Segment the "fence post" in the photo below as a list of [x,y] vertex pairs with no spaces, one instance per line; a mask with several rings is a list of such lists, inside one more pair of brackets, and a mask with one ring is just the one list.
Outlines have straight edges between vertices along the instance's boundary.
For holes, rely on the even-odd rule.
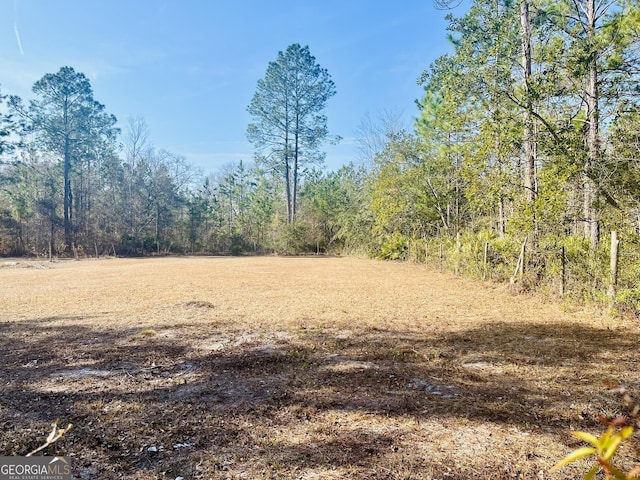
[[615,297],[617,284],[618,270],[619,248],[619,242],[616,231],[612,231],[611,234],[610,269],[611,279],[608,292],[609,297],[612,299]]
[[483,280],[486,280],[486,278],[488,271],[488,254],[489,242],[485,240],[484,244],[483,259]]
[[510,280],[510,284],[515,284],[519,271],[520,273],[520,278],[522,278],[524,274],[525,270],[525,262],[526,246],[528,239],[528,234],[524,239],[514,273]]
[[458,230],[456,237],[456,256],[454,272],[457,276],[460,272],[461,258],[462,243],[461,245],[461,235],[459,231]]
[[566,287],[566,259],[565,246],[563,246],[562,245],[560,254],[561,256],[561,272],[560,293],[560,297],[564,296]]

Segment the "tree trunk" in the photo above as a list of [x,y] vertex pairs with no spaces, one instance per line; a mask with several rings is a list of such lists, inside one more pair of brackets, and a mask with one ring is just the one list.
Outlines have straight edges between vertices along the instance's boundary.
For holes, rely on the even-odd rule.
[[599,241],[599,232],[597,214],[595,207],[597,199],[597,190],[595,182],[592,176],[594,168],[598,160],[599,152],[599,102],[597,57],[594,46],[596,29],[596,11],[595,0],[587,0],[586,10],[587,16],[587,42],[591,51],[588,66],[588,71],[585,86],[584,96],[587,127],[585,140],[587,155],[583,172],[583,190],[584,200],[583,205],[584,227],[584,236],[590,239],[592,248],[597,250]]
[[288,134],[289,136],[288,129],[285,133],[285,156],[284,160],[285,166],[285,184],[286,196],[287,218],[287,224],[291,224],[293,217],[292,203],[291,180],[291,176],[289,156],[289,141]]
[[292,187],[293,188],[292,199],[292,208],[291,223],[295,223],[297,212],[297,201],[298,179],[298,160],[296,156],[294,159]]
[[506,235],[506,216],[504,203],[504,199],[500,196],[499,203],[498,220],[497,224],[499,237],[502,238]]
[[53,261],[54,248],[55,234],[55,228],[54,213],[52,210],[50,217],[50,232],[48,249],[49,251],[49,259],[48,257],[49,263]]
[[293,177],[293,184],[292,207],[292,223],[296,220],[298,182],[299,156],[299,114],[298,112],[299,108],[297,108],[296,115],[296,122],[295,141],[294,154]]
[[533,105],[530,95],[530,81],[532,68],[531,51],[531,41],[529,9],[528,0],[521,0],[520,5],[521,37],[522,49],[523,83],[526,106],[524,113],[523,145],[524,167],[524,185],[527,204],[534,201],[536,193],[535,170],[535,141],[533,119],[532,115]]
[[72,196],[70,179],[71,165],[70,143],[68,135],[65,140],[64,153],[63,179],[64,181],[63,208],[64,222],[65,250],[68,250],[72,244],[72,218],[71,214],[72,202]]
[[160,255],[160,212],[159,208],[157,208],[156,213],[155,231],[156,247],[156,253]]

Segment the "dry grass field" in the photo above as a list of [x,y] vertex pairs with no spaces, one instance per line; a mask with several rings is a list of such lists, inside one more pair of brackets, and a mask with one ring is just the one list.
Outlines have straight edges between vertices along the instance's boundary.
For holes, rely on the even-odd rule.
[[[563,304],[511,293],[505,287],[479,283],[413,265],[348,258],[168,258],[71,261],[40,263],[33,261],[0,262],[0,455],[25,454],[43,442],[54,419],[75,424],[71,431],[44,452],[74,457],[74,476],[84,479],[483,479],[577,479],[581,470],[569,467],[551,476],[550,467],[580,443],[569,435],[571,430],[603,431],[597,416],[624,413],[624,407],[602,384],[607,379],[640,391],[640,374],[637,367],[639,332],[637,326]],[[634,440],[621,451],[628,464],[640,463],[638,445]]]

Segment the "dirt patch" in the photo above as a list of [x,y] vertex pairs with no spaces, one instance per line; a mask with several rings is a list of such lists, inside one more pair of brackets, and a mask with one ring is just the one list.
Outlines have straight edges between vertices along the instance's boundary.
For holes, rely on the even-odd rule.
[[206,301],[196,301],[192,300],[184,303],[185,307],[198,308],[208,308],[210,309],[215,308],[214,304],[210,302]]
[[[404,264],[340,258],[159,258],[151,259],[52,263],[47,269],[0,267],[0,455],[24,454],[43,442],[55,417],[75,428],[45,452],[73,456],[75,478],[183,479],[345,479],[450,479],[577,478],[579,470],[569,468],[550,478],[548,469],[579,443],[568,435],[571,430],[600,431],[597,416],[621,413],[620,402],[603,388],[604,379],[640,389],[636,350],[640,337],[637,327],[535,298],[509,294],[507,290]],[[631,463],[640,456],[633,441],[624,451]]]
[[17,261],[9,260],[7,261],[0,262],[0,268],[29,268],[41,270],[45,270],[50,268],[48,264],[39,262],[27,261]]

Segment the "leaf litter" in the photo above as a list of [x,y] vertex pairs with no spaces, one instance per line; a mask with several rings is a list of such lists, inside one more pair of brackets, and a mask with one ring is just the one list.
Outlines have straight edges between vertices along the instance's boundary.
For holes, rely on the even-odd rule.
[[[75,427],[45,453],[73,456],[75,478],[191,479],[228,478],[337,479],[544,478],[548,469],[576,445],[569,430],[599,431],[598,416],[603,412],[618,414],[621,407],[602,385],[604,379],[638,389],[640,381],[636,367],[638,326],[535,297],[516,296],[500,286],[479,283],[409,264],[385,263],[353,258],[173,258],[135,260],[59,262],[46,269],[8,268],[0,269],[0,379],[0,455],[24,454],[40,443],[54,417]],[[575,478],[580,472],[569,467],[552,478]]]

